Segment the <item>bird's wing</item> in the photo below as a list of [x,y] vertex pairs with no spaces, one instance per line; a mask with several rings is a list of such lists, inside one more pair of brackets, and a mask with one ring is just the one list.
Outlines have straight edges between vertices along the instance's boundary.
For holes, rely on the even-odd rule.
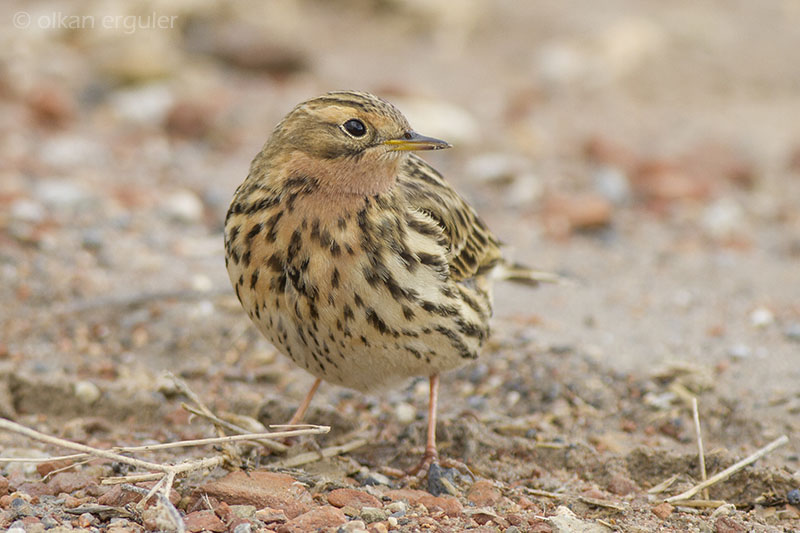
[[447,249],[446,256],[451,278],[456,281],[465,280],[487,272],[496,266],[502,259],[499,243],[476,213],[443,178],[438,172],[417,156],[411,155],[400,171],[397,184],[405,195],[409,205],[421,215],[421,219],[440,229],[443,242]]

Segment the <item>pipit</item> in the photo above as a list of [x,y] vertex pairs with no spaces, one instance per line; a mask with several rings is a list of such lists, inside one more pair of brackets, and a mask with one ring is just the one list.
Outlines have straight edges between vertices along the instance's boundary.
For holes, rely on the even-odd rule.
[[435,437],[439,374],[475,360],[489,333],[492,279],[501,278],[534,284],[554,277],[511,264],[503,259],[498,242],[476,213],[437,171],[411,152],[449,148],[447,142],[415,133],[397,107],[373,95],[359,92],[332,92],[299,104],[281,121],[251,165],[249,175],[236,191],[225,220],[226,266],[238,299],[256,326],[274,346],[317,379],[289,423],[299,423],[322,380],[361,391],[374,391],[397,385],[412,376],[429,376],[430,384],[427,443],[424,457],[415,471],[427,469],[438,458]]

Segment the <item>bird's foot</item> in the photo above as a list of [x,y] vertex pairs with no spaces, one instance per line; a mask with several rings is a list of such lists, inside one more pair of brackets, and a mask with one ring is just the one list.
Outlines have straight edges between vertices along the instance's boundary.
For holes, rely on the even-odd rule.
[[456,487],[457,480],[462,478],[461,468],[465,469],[469,476],[473,477],[468,468],[461,462],[444,459],[440,462],[438,457],[426,453],[418,465],[407,472],[409,485],[425,489],[434,496],[449,495],[458,495],[459,491]]
[[413,468],[407,471],[408,476],[415,477],[421,479],[427,476],[429,470],[432,464],[438,464],[439,458],[438,453],[436,449],[427,448],[420,462]]

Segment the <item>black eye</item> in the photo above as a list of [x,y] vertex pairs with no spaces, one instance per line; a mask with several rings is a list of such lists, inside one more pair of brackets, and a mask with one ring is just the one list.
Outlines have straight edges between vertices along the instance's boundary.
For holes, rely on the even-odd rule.
[[365,135],[367,130],[363,122],[357,119],[350,119],[343,124],[343,128],[344,128],[346,132],[354,137],[361,137]]

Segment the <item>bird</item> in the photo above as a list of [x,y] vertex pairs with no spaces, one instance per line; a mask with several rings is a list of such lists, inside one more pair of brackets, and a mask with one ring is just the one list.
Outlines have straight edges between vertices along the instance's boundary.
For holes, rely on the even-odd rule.
[[419,375],[430,379],[426,449],[419,465],[409,472],[414,475],[439,461],[436,443],[436,420],[440,374],[475,361],[489,334],[493,280],[506,279],[534,286],[541,282],[558,281],[555,275],[533,270],[504,259],[499,241],[474,210],[437,171],[414,152],[451,148],[448,142],[416,133],[395,105],[366,92],[335,91],[301,102],[281,120],[252,162],[247,177],[235,191],[224,223],[225,263],[236,296],[256,327],[280,352],[317,378],[288,424],[300,423],[322,381],[364,392],[382,391]]

